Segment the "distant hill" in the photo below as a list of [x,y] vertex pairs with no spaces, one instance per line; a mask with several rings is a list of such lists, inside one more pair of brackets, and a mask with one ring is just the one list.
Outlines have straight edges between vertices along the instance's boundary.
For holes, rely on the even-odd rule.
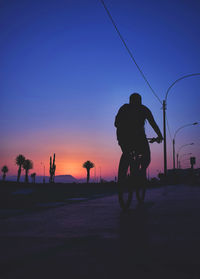
[[[58,183],[76,183],[80,182],[80,181],[76,179],[76,178],[71,175],[57,175],[59,176],[55,176],[55,182]],[[8,176],[7,175],[6,180],[11,181],[15,181],[17,180],[17,176]],[[43,176],[37,176],[36,174],[36,183],[43,183]],[[25,177],[24,176],[23,174],[20,178],[20,182],[24,182]],[[45,182],[48,183],[49,183],[49,176],[45,176]],[[32,180],[29,174],[29,182],[32,182]]]
[[72,182],[78,183],[78,180],[71,175],[57,175],[59,176],[55,176],[55,182],[58,183],[74,183]]

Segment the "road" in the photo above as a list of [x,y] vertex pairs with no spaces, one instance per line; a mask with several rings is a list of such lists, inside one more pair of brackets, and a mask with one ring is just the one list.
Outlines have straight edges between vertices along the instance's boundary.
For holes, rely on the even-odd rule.
[[143,278],[157,278],[196,279],[200,277],[200,187],[177,185],[148,190],[145,203],[139,207],[134,199],[130,210],[125,213],[121,212],[116,195],[58,207],[39,212],[34,212],[0,220],[0,258],[1,264],[0,279],[47,278],[123,278],[131,276],[138,279]]

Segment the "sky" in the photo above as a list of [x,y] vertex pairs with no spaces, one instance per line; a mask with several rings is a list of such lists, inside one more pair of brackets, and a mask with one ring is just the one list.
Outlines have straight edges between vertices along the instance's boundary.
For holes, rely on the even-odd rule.
[[[9,175],[14,175],[18,172],[14,161],[18,153],[33,161],[34,169],[30,171],[42,176],[44,164],[48,175],[50,155],[56,154],[56,175],[70,174],[79,179],[87,174],[81,165],[89,159],[96,165],[91,174],[107,179],[113,179],[117,174],[117,169],[121,152],[116,139],[114,120],[120,106],[128,102],[130,93],[137,92],[141,94],[143,104],[150,108],[159,127],[163,131],[162,106],[152,93],[129,56],[106,13],[100,0],[0,0],[0,27],[1,31],[0,44],[0,92],[1,96],[0,109],[0,166],[7,165],[9,169]],[[168,88],[175,80],[187,74],[200,73],[200,2],[180,0],[155,1],[141,0],[104,0],[135,59],[160,99],[164,99]],[[200,103],[200,75],[181,80],[171,89],[167,98],[167,116],[171,137],[167,129],[167,148],[168,168],[172,168],[172,139],[177,129],[184,125],[200,121],[199,107]],[[182,148],[180,152],[183,158],[182,167],[189,167],[189,153],[196,157],[197,162],[195,167],[200,167],[200,124],[179,130],[176,137],[176,150],[186,144],[195,143]],[[163,146],[155,143],[151,145],[152,162],[149,168],[150,176],[154,176],[163,171]],[[148,137],[156,136],[147,122],[146,133]]]

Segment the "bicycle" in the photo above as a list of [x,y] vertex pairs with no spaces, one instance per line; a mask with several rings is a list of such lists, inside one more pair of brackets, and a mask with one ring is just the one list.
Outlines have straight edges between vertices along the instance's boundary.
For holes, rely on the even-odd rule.
[[[118,177],[118,182],[120,179],[118,194],[118,198],[120,206],[123,210],[125,210],[129,208],[132,200],[134,187],[136,192],[136,196],[138,203],[142,203],[144,201],[146,190],[146,177],[142,174],[140,170],[141,166],[141,160],[142,156],[134,151],[130,152],[131,158],[128,168],[129,170],[129,174],[127,169],[127,174],[125,179],[122,183],[120,177]],[[158,142],[158,138],[147,138],[150,143]]]

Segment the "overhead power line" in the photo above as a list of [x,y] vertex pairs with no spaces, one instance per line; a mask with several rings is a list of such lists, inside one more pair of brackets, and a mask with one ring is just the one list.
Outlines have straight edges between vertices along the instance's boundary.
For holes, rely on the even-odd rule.
[[120,32],[109,11],[103,0],[100,0],[112,23],[122,42],[130,56],[132,60],[136,66],[143,78],[147,84],[154,95],[158,100],[162,105],[162,102],[158,96],[153,89],[143,72],[137,63],[132,53],[128,47],[123,37]]

